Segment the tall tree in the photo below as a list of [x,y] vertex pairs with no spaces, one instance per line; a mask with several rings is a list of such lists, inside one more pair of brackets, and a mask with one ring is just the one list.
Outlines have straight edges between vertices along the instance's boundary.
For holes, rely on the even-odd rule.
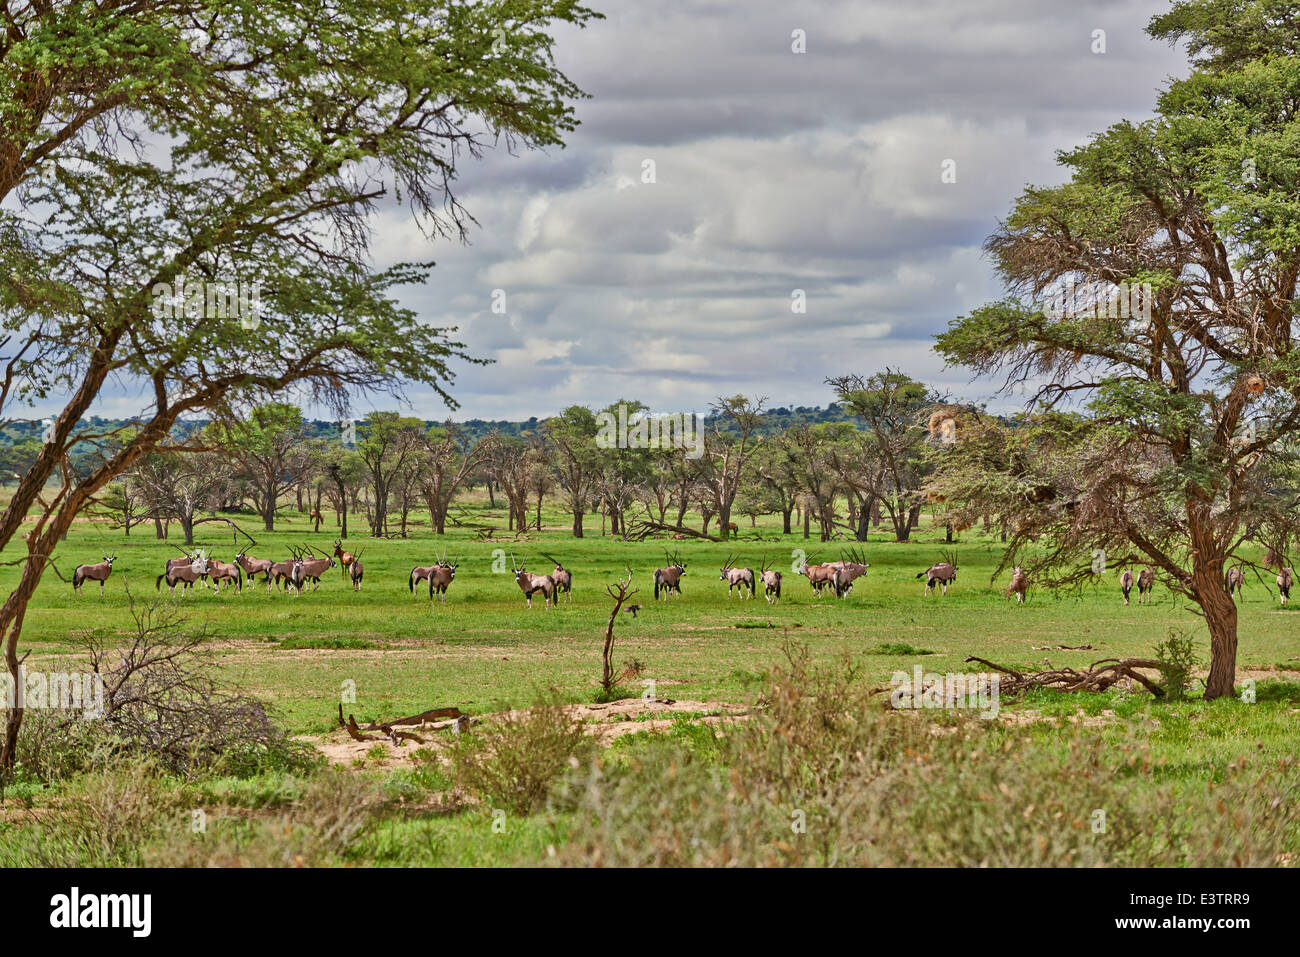
[[211,440],[233,458],[252,490],[255,504],[263,519],[265,531],[273,531],[279,499],[301,482],[309,469],[311,461],[305,442],[303,417],[300,409],[287,403],[273,402],[255,407],[244,418],[215,424],[211,429]]
[[765,398],[750,399],[742,395],[720,397],[712,407],[714,423],[707,429],[704,454],[701,459],[700,480],[707,492],[711,506],[720,523],[720,536],[727,539],[732,504],[740,487],[747,462],[761,442],[760,429]]
[[487,458],[493,446],[490,436],[473,444],[463,429],[449,421],[442,426],[432,426],[425,435],[421,452],[418,458],[424,499],[429,510],[435,534],[444,535],[451,502],[458,491],[465,486]]
[[[429,235],[466,237],[470,220],[451,189],[463,156],[476,156],[495,139],[531,147],[558,145],[574,124],[571,102],[581,92],[555,67],[548,27],[557,21],[583,25],[595,14],[569,0],[484,4],[341,1],[324,20],[317,6],[284,0],[86,4],[75,0],[7,4],[0,43],[0,244],[0,323],[8,351],[0,386],[0,418],[17,402],[62,400],[42,450],[0,516],[0,550],[10,562],[18,531],[35,510],[35,523],[21,540],[22,573],[0,610],[0,640],[11,676],[17,680],[22,620],[46,564],[77,513],[107,484],[167,437],[180,415],[235,399],[263,399],[298,382],[316,399],[344,407],[350,389],[394,390],[405,380],[426,383],[452,405],[446,390],[461,345],[394,302],[392,287],[424,278],[427,265],[373,271],[367,249],[372,205],[390,191],[399,192]],[[75,430],[111,375],[143,383],[150,402],[133,437],[81,475],[63,468],[61,486],[40,510],[33,507],[78,440]],[[199,302],[228,282],[260,282],[267,295],[263,309],[207,307]],[[0,773],[12,770],[22,709],[10,709],[0,750]],[[186,304],[182,322],[156,313],[179,289]]]
[[372,413],[357,427],[357,452],[365,465],[374,497],[374,511],[371,521],[371,534],[384,536],[388,530],[388,515],[392,494],[401,483],[403,474],[419,455],[425,424],[419,419],[403,416],[395,412],[380,411]]
[[596,444],[598,428],[595,415],[586,407],[576,405],[568,408],[545,423],[559,485],[563,489],[566,502],[572,516],[572,533],[575,538],[583,538],[583,518],[599,473],[600,458]]
[[[924,496],[921,487],[929,466],[925,450],[926,431],[922,414],[936,401],[925,385],[898,371],[887,369],[871,376],[847,375],[826,379],[847,409],[864,420],[866,428],[851,453],[838,455],[835,464],[847,484],[859,493],[860,510],[865,509],[869,515],[872,502],[878,503],[893,525],[897,542],[907,541]],[[859,532],[865,529],[867,518],[859,514]]]
[[[1242,546],[1269,528],[1294,528],[1290,495],[1269,494],[1263,477],[1280,465],[1300,426],[1300,366],[1295,353],[1297,278],[1300,274],[1300,155],[1293,147],[1300,134],[1300,61],[1293,32],[1300,4],[1270,0],[1190,0],[1150,23],[1152,37],[1188,40],[1198,68],[1160,94],[1155,118],[1140,124],[1121,122],[1059,158],[1071,176],[1061,187],[1027,189],[986,246],[1010,295],[955,321],[937,344],[946,359],[984,374],[1003,373],[1008,387],[1036,382],[1036,442],[1050,442],[1060,471],[1087,480],[1078,490],[1025,487],[1026,499],[1050,503],[1012,535],[1007,559],[1034,566],[1039,581],[1077,581],[1105,555],[1107,569],[1133,559],[1156,566],[1169,586],[1195,603],[1209,630],[1211,653],[1206,698],[1233,696],[1238,642],[1238,609],[1223,585],[1225,564],[1250,560]],[[1051,544],[1040,559],[1027,546],[1033,534]],[[1149,296],[1132,293],[1149,283]]]

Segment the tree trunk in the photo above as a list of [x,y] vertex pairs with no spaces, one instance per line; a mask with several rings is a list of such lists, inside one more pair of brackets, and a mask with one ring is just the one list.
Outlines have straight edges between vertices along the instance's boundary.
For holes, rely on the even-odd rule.
[[1218,562],[1197,563],[1193,578],[1195,597],[1204,614],[1210,636],[1211,653],[1210,666],[1204,696],[1206,700],[1235,696],[1235,666],[1237,654],[1237,606],[1223,587],[1223,562]]
[[576,538],[583,538],[583,524],[584,512],[580,507],[573,509],[573,536]]
[[783,534],[787,535],[792,534],[792,517],[793,507],[782,509],[783,527]]

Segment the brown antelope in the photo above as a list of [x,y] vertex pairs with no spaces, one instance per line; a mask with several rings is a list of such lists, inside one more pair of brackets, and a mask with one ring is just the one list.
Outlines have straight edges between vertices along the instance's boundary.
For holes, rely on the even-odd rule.
[[250,583],[259,575],[265,576],[269,589],[271,569],[275,563],[271,560],[255,558],[240,550],[235,557],[235,561],[243,570]]
[[441,596],[441,600],[444,605],[448,587],[454,580],[455,574],[459,563],[448,564],[444,562],[436,566],[434,571],[429,578],[429,594],[431,600],[436,592]]
[[819,564],[809,565],[805,559],[798,569],[797,574],[807,577],[817,597],[821,597],[824,589],[829,585],[836,596],[840,595],[840,569],[828,564]]
[[782,572],[774,571],[766,558],[762,564],[760,574],[761,579],[765,587],[765,598],[770,604],[780,599]]
[[297,596],[301,596],[303,589],[304,580],[302,571],[304,562],[301,553],[290,546],[293,558],[288,561],[273,563],[269,571],[267,581],[269,595],[272,590],[272,584],[279,585],[282,591],[293,588]]
[[417,566],[412,569],[408,577],[408,588],[413,595],[415,594],[414,590],[416,585],[423,581],[429,580],[439,567],[445,566],[445,550],[444,553],[433,565],[427,566]]
[[[721,570],[720,580],[728,583],[729,599],[738,590],[740,597],[755,598],[755,577],[752,569],[734,567],[735,557],[728,557]],[[746,588],[749,594],[745,596]]]
[[536,575],[526,572],[525,566],[514,567],[514,561],[513,554],[511,554],[512,569],[517,583],[527,600],[530,609],[532,595],[538,592],[543,594],[545,601],[545,606],[548,611],[554,594],[555,586],[554,579],[548,575]]
[[74,576],[72,582],[75,594],[79,594],[84,581],[90,580],[99,582],[101,598],[104,593],[104,584],[109,577],[116,558],[115,554],[103,556],[103,561],[93,564],[85,564],[77,566],[74,570]]
[[214,588],[214,594],[220,594],[220,582],[225,581],[234,582],[235,589],[242,594],[242,570],[240,565],[236,563],[228,563],[212,560],[209,564],[209,572],[208,576]]
[[655,570],[653,577],[654,583],[654,597],[658,600],[662,596],[664,600],[670,599],[673,592],[681,595],[680,580],[686,569],[686,565],[681,561],[679,556],[675,553],[670,556],[665,550],[665,556],[669,563],[666,567]]
[[337,564],[333,557],[314,558],[309,548],[305,553],[307,556],[302,567],[304,580],[311,580],[313,584],[313,591],[317,590],[324,573]]
[[[165,564],[166,574],[170,575],[173,569],[181,569],[192,565],[199,552],[191,553],[181,549],[177,546],[172,546],[178,548],[184,556],[183,558],[176,558],[167,560]],[[206,584],[208,576],[205,573],[202,577],[202,581]]]
[[543,552],[543,557],[554,563],[554,568],[551,574],[556,586],[556,599],[558,603],[559,592],[563,592],[567,602],[571,601],[572,573],[566,570],[558,560]]
[[1285,606],[1289,599],[1289,592],[1294,580],[1293,570],[1289,565],[1282,568],[1276,578],[1276,582],[1280,593],[1281,604]]
[[342,543],[341,539],[336,539],[334,546],[334,555],[338,560],[341,567],[341,573],[345,580],[348,576],[348,568],[355,559],[353,555],[342,548]]
[[949,585],[955,581],[958,568],[955,561],[955,556],[945,556],[943,561],[916,575],[917,579],[926,578],[925,595],[930,595],[937,584],[940,588],[942,595],[946,596]]
[[161,583],[166,580],[174,597],[177,582],[182,585],[182,596],[188,591],[192,596],[194,583],[206,577],[209,571],[209,561],[204,550],[199,550],[188,565],[183,564],[173,565],[174,560],[168,562],[165,572],[156,578],[156,590],[160,590]]
[[865,575],[870,566],[856,550],[851,550],[848,559],[842,557],[840,561],[827,563],[829,567],[833,567],[840,570],[837,595],[842,598],[847,596],[852,589],[854,580],[858,577]]
[[1018,564],[1014,569],[1012,578],[1007,590],[1008,599],[1013,594],[1016,596],[1017,604],[1024,603],[1030,582],[1027,575]]
[[1228,569],[1225,578],[1225,586],[1227,593],[1231,596],[1235,591],[1237,599],[1240,600],[1242,589],[1244,585],[1244,570],[1239,566],[1235,566]]
[[1139,593],[1139,603],[1142,604],[1148,603],[1152,594],[1154,583],[1154,572],[1151,568],[1147,567],[1141,570],[1137,577],[1137,585]]
[[355,555],[348,555],[349,561],[346,570],[352,584],[352,589],[354,593],[360,591],[362,584],[364,573],[364,567],[361,561],[361,555],[364,550],[364,548]]
[[1120,582],[1125,606],[1130,605],[1130,596],[1135,580],[1131,571],[1125,570],[1121,575]]

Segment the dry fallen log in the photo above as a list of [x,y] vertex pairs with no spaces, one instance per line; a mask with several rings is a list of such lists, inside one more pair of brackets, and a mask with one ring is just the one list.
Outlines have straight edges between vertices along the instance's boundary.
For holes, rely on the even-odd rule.
[[1132,658],[1124,659],[1102,659],[1093,663],[1084,672],[1070,668],[1057,668],[1025,674],[1013,668],[999,665],[982,658],[972,656],[965,659],[967,663],[979,663],[1006,676],[999,681],[999,693],[1010,698],[1032,687],[1041,687],[1068,693],[1079,692],[1103,692],[1124,679],[1136,681],[1157,697],[1165,697],[1165,691],[1153,678],[1142,673],[1143,669],[1163,676],[1163,664],[1157,660]]
[[345,716],[341,702],[339,708],[339,726],[348,732],[349,736],[358,741],[382,740],[382,736],[364,734],[363,731],[382,731],[395,746],[401,747],[409,739],[423,744],[425,739],[413,732],[399,730],[398,726],[413,725],[421,725],[441,719],[450,719],[439,725],[434,725],[430,730],[440,730],[447,727],[454,727],[458,730],[464,726],[466,717],[457,707],[448,707],[431,709],[419,714],[383,722],[373,721],[362,729],[357,724],[352,714]]

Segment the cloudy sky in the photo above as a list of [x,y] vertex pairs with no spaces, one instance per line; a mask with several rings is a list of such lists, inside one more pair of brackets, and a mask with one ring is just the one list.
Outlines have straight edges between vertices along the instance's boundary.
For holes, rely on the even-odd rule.
[[[460,370],[453,393],[462,406],[456,417],[521,418],[633,396],[662,411],[704,409],[719,393],[765,395],[774,404],[823,404],[831,399],[825,376],[895,367],[969,399],[987,399],[995,387],[942,364],[930,348],[934,332],[1000,292],[979,247],[1025,184],[1060,181],[1053,156],[1119,119],[1148,117],[1158,87],[1187,68],[1180,52],[1144,36],[1143,25],[1167,0],[875,0],[855,2],[592,0],[608,19],[559,35],[559,65],[593,97],[577,106],[582,125],[563,150],[492,156],[464,171],[459,193],[481,224],[468,247],[443,244],[430,250],[438,265],[430,282],[405,298],[433,323],[458,326],[471,353],[497,362]],[[412,258],[421,236],[395,212],[380,222],[375,250],[379,259]],[[411,393],[413,410],[432,419],[447,414],[437,396]],[[806,291],[806,314],[792,314],[792,291]],[[505,291],[506,315],[492,312],[493,291]],[[955,161],[956,183],[941,182],[944,160]],[[796,29],[806,35],[806,53],[792,52]],[[1105,53],[1093,53],[1096,30],[1105,30]],[[646,160],[653,161],[654,183],[642,182]]]
[[[704,410],[719,394],[763,395],[774,405],[823,405],[832,399],[825,377],[892,366],[972,401],[989,401],[996,385],[943,366],[930,344],[950,320],[1001,294],[979,247],[1024,185],[1060,182],[1053,156],[1119,119],[1148,117],[1158,87],[1187,68],[1180,52],[1144,36],[1143,27],[1169,0],[667,0],[587,0],[607,15],[586,30],[562,30],[556,50],[561,68],[593,97],[578,104],[581,126],[562,150],[490,156],[463,169],[458,194],[480,223],[469,245],[428,242],[396,205],[378,216],[373,250],[378,263],[435,258],[431,281],[402,297],[430,323],[457,327],[471,354],[496,360],[489,367],[461,366],[452,392],[462,406],[453,417],[517,419],[549,415],[573,403],[601,406],[622,397],[639,399],[661,412]],[[412,390],[408,412],[436,420],[449,413],[436,394]],[[792,313],[793,290],[805,291],[806,314]],[[505,314],[492,312],[495,290],[505,292]],[[955,184],[941,181],[945,160],[955,164]],[[793,52],[794,31],[803,31],[807,52]],[[1104,53],[1094,52],[1097,31],[1104,31]],[[374,407],[360,395],[358,415]],[[642,181],[649,161],[655,182]]]

